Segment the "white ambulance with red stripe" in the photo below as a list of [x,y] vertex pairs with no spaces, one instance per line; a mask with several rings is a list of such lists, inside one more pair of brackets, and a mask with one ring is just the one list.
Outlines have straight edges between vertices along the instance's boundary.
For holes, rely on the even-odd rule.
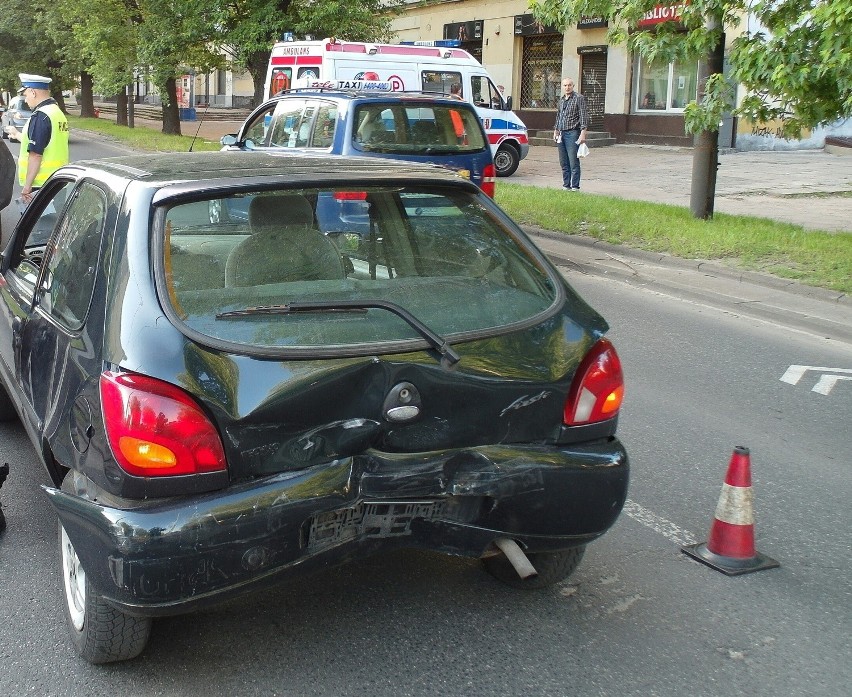
[[361,90],[365,82],[385,82],[393,91],[416,91],[450,95],[454,85],[460,86],[460,97],[473,104],[483,122],[491,147],[498,176],[509,176],[515,172],[520,161],[528,155],[529,147],[527,127],[511,109],[511,98],[505,99],[483,66],[468,52],[458,47],[458,41],[416,42],[412,44],[378,44],[340,41],[332,38],[313,41],[282,41],[274,45],[269,63],[265,91],[266,99],[283,90],[320,83],[331,83],[337,89]]

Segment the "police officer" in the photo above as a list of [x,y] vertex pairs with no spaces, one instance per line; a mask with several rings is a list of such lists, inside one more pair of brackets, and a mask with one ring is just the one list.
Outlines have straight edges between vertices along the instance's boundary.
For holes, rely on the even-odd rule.
[[33,192],[42,186],[48,177],[60,167],[69,162],[69,128],[67,118],[50,94],[50,85],[52,78],[28,74],[19,74],[26,103],[34,111],[21,133],[13,126],[7,126],[6,131],[12,137],[20,140],[21,145],[18,166],[19,183],[22,187],[21,200],[27,204],[32,200]]

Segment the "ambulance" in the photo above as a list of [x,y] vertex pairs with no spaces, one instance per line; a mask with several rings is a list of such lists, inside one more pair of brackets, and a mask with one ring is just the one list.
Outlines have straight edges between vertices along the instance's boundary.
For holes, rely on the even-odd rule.
[[402,92],[411,91],[451,95],[455,85],[460,97],[473,105],[482,121],[489,140],[498,176],[511,176],[529,152],[528,132],[525,125],[511,109],[511,98],[505,99],[483,66],[455,41],[415,42],[411,44],[381,44],[341,41],[333,38],[310,41],[281,41],[274,45],[269,62],[264,99],[283,91],[298,87],[325,85],[335,89],[361,90],[365,84],[385,83],[390,90]]

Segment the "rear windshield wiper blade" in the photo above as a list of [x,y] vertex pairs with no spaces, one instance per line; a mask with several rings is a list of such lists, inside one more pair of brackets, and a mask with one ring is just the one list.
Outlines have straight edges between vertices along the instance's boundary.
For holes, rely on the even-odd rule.
[[223,319],[262,315],[293,314],[301,312],[314,312],[318,313],[327,312],[357,313],[366,314],[367,308],[351,307],[342,307],[337,303],[316,303],[321,307],[311,308],[307,308],[299,307],[307,303],[289,303],[287,304],[252,306],[237,310],[221,312],[216,315],[216,319]]
[[404,308],[392,302],[379,300],[365,301],[353,300],[331,302],[295,302],[279,305],[256,306],[216,314],[216,319],[223,319],[259,315],[336,312],[354,312],[365,313],[369,309],[384,309],[400,317],[421,335],[451,366],[461,359],[443,337],[433,331]]

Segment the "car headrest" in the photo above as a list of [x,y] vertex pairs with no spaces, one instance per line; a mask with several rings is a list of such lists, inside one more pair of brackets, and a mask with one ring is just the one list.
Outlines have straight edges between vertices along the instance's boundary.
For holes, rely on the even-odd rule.
[[302,194],[277,194],[275,195],[259,195],[252,200],[248,211],[250,227],[254,230],[276,227],[289,226],[298,226],[311,227],[314,223],[314,217],[313,208],[310,203]]

